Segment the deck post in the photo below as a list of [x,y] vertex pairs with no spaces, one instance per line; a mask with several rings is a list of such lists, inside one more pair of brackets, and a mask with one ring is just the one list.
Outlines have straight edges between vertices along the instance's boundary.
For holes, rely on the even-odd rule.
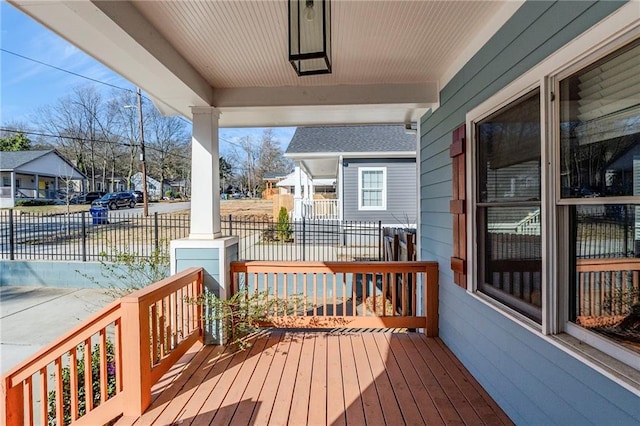
[[3,421],[2,423],[8,426],[20,426],[24,424],[24,387],[22,382],[15,386],[11,386],[11,377],[5,377],[3,381],[1,390],[2,398],[0,402],[0,417]]
[[438,277],[439,271],[437,267],[427,266],[425,273],[425,286],[424,297],[426,321],[426,325],[425,332],[428,337],[438,337],[438,321],[439,323],[438,312],[439,300]]
[[150,329],[149,313],[148,308],[135,297],[127,296],[122,299],[122,321],[123,391],[125,395],[123,410],[123,416],[140,416],[151,403],[151,390],[152,382],[151,378]]

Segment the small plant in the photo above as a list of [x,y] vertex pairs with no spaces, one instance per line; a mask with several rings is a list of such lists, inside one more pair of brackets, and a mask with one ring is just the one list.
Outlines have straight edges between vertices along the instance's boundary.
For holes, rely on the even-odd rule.
[[286,207],[282,206],[279,211],[277,223],[277,229],[278,239],[283,242],[286,242],[291,240],[292,233],[290,224],[289,220],[289,216]]
[[[78,350],[76,364],[77,376],[78,413],[80,417],[87,413],[87,402],[85,392],[85,385],[86,375],[90,374],[92,381],[92,398],[94,407],[100,405],[101,398],[100,381],[100,348],[96,345],[91,352],[91,365],[90,369],[86,370],[83,353],[84,349]],[[107,372],[107,399],[113,397],[116,393],[116,377],[114,344],[109,340],[107,340],[106,350]],[[62,367],[63,411],[64,425],[71,424],[71,372],[70,367]],[[49,407],[48,416],[48,425],[52,426],[56,425],[57,410],[56,403],[56,391],[50,391],[48,395],[48,403]]]
[[109,283],[105,285],[102,280],[97,280],[94,276],[76,271],[99,287],[107,288],[107,294],[115,299],[124,296],[155,282],[159,281],[169,276],[169,257],[167,247],[164,243],[161,247],[153,250],[149,256],[140,256],[125,249],[112,248],[110,253],[104,252],[100,253],[101,258],[100,262],[101,268],[100,275]]
[[245,290],[241,290],[228,299],[221,299],[210,293],[202,296],[194,301],[208,307],[208,314],[204,320],[211,322],[219,322],[221,331],[226,338],[226,345],[236,347],[241,350],[246,349],[252,345],[245,338],[269,323],[273,315],[290,315],[303,306],[301,294],[289,296],[286,300],[274,297],[266,292],[255,292],[251,293]]

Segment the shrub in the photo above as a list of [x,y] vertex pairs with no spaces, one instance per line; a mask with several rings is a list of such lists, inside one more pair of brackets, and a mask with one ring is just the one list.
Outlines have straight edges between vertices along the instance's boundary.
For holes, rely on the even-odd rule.
[[15,201],[15,206],[39,206],[54,205],[55,201],[53,200],[39,199],[21,199]]
[[303,306],[303,295],[290,295],[287,299],[277,298],[266,292],[252,292],[242,289],[228,299],[220,299],[210,292],[193,301],[209,308],[205,320],[209,322],[219,322],[222,331],[227,340],[226,344],[243,350],[252,345],[244,338],[257,331],[265,324],[269,322],[272,315],[276,313],[290,315]]
[[282,206],[279,211],[277,223],[277,229],[278,237],[280,241],[290,241],[292,234],[291,228],[289,220],[289,216],[286,207]]
[[168,248],[165,242],[158,249],[154,249],[149,256],[140,256],[125,249],[112,248],[110,253],[104,252],[100,253],[101,258],[100,263],[101,270],[100,275],[109,283],[106,287],[101,280],[96,279],[93,275],[80,273],[84,277],[99,287],[106,288],[109,295],[115,299],[127,295],[136,290],[168,277],[170,272]]
[[[83,353],[84,349],[78,350],[76,363],[77,371],[77,380],[78,412],[80,416],[86,414],[85,375],[90,373],[92,380],[92,398],[94,407],[100,405],[101,398],[100,387],[100,353],[99,346],[95,346],[92,351],[91,358],[91,367],[89,371],[86,371]],[[106,353],[107,361],[107,399],[113,397],[116,393],[115,351],[113,343],[107,339]],[[70,391],[71,371],[69,367],[62,367],[63,396],[63,411],[64,425],[71,424],[71,395]],[[52,426],[56,425],[56,391],[50,391],[48,395],[48,403],[49,407],[48,420],[48,425]]]

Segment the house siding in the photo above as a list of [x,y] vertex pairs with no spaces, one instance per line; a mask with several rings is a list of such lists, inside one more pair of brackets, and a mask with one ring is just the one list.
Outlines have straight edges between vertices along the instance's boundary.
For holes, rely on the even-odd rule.
[[[396,224],[400,226],[405,226],[416,223],[417,206],[416,201],[416,166],[415,159],[344,159],[343,164],[342,196],[343,204],[343,219],[349,221],[380,221],[384,224]],[[386,210],[358,210],[358,171],[359,167],[386,167],[387,192],[386,190]]]
[[441,105],[436,111],[421,117],[420,186],[421,259],[440,262],[440,336],[449,347],[512,419],[518,424],[638,424],[640,420],[640,402],[637,396],[560,349],[538,334],[510,320],[453,284],[453,276],[449,263],[452,252],[452,216],[449,212],[449,203],[452,194],[450,146],[452,131],[465,121],[466,113],[487,99],[562,46],[620,7],[625,2],[526,2],[509,20],[441,91]]

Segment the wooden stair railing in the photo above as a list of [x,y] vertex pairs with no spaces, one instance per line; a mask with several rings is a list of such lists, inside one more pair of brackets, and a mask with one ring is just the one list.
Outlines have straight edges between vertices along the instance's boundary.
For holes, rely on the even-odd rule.
[[[438,336],[438,262],[281,262],[245,261],[231,263],[231,277],[232,295],[239,290],[247,291],[247,296],[254,294],[280,301],[289,308],[282,311],[278,309],[266,313],[270,323],[264,325],[292,328],[423,328],[428,336]],[[418,306],[422,306],[422,315],[417,314]],[[293,307],[287,300],[295,300]]]
[[2,378],[1,423],[10,426],[40,424],[104,424],[121,415],[139,417],[151,402],[151,388],[197,340],[202,340],[202,311],[200,305],[192,303],[203,291],[203,268],[191,268],[180,273],[160,281],[113,302],[70,331],[6,373]]

